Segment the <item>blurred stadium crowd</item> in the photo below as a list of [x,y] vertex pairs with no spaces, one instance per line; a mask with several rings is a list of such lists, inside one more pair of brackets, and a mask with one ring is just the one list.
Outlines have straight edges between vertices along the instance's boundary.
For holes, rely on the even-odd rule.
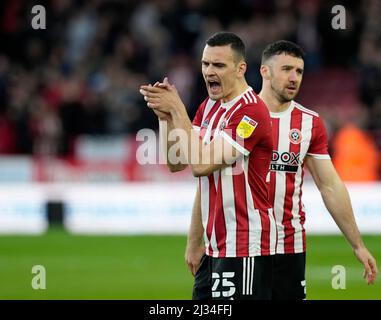
[[[321,114],[325,120],[331,140],[332,153],[342,175],[349,174],[348,180],[377,180],[380,176],[381,124],[381,0],[352,1],[296,0],[237,0],[233,1],[191,0],[100,0],[86,1],[64,0],[45,1],[5,0],[0,5],[0,154],[68,157],[73,155],[76,138],[82,135],[133,135],[141,128],[158,128],[158,121],[146,106],[138,91],[139,84],[161,80],[165,74],[176,85],[192,117],[206,93],[200,71],[200,55],[206,39],[217,30],[229,30],[238,33],[247,45],[248,72],[247,77],[251,86],[258,92],[261,86],[259,71],[261,52],[268,43],[280,39],[295,41],[307,51],[304,80],[298,101]],[[34,30],[31,26],[32,15],[31,8],[36,4],[45,5],[47,18],[45,30]],[[334,15],[330,11],[335,4],[343,4],[346,10],[346,30],[333,30],[331,22]]]

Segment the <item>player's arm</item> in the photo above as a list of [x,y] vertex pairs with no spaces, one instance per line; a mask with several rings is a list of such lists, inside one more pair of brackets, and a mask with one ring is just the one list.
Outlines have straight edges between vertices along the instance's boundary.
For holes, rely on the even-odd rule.
[[[187,166],[186,160],[183,154],[180,149],[174,151],[174,154],[170,153],[171,148],[175,148],[176,139],[175,139],[170,136],[174,129],[173,122],[170,115],[165,114],[168,115],[164,118],[159,118],[159,132],[161,149],[166,154],[162,155],[166,157],[166,162],[167,166],[171,172],[176,172],[184,170]],[[161,111],[155,111],[156,113]]]
[[[167,166],[171,172],[175,172],[184,170],[187,166],[187,165],[182,154],[180,154],[180,150],[177,150],[175,154],[171,157],[169,154],[169,152],[175,143],[177,139],[170,139],[171,132],[173,132],[174,128],[172,119],[170,114],[159,110],[154,110],[154,112],[158,118],[159,122],[159,138],[162,152],[166,154],[162,154],[166,159]],[[153,87],[161,85],[157,81]],[[148,100],[145,98],[146,102]]]
[[322,196],[325,205],[329,212],[349,243],[350,243],[358,260],[364,265],[365,271],[364,276],[367,280],[369,284],[374,283],[378,272],[376,262],[374,258],[367,249],[364,244],[355,220],[351,203],[348,191],[341,179],[339,177],[330,159],[317,159],[311,156],[307,156],[306,161],[307,166]]
[[234,148],[231,144],[227,143],[225,139],[220,136],[215,137],[209,144],[203,144],[200,139],[197,131],[193,129],[192,125],[184,107],[182,108],[177,108],[172,112],[173,122],[175,127],[185,130],[187,139],[180,139],[181,148],[187,156],[188,162],[191,166],[193,175],[197,177],[203,176],[207,176],[213,172],[232,164],[243,155]]
[[205,247],[203,241],[203,235],[204,231],[202,223],[201,210],[201,200],[200,191],[198,187],[196,194],[192,211],[191,221],[187,239],[187,243],[185,253],[185,260],[187,264],[189,269],[194,276],[197,271],[202,257],[205,252]]
[[199,133],[194,129],[187,113],[186,108],[179,96],[175,87],[169,84],[166,77],[161,87],[142,86],[140,91],[144,96],[150,107],[156,111],[170,113],[173,123],[174,128],[178,129],[180,149],[186,159],[186,163],[190,165],[194,176],[206,176],[215,171],[234,163],[242,154],[236,150],[233,146],[220,137],[216,137],[210,144],[204,145],[199,138]]

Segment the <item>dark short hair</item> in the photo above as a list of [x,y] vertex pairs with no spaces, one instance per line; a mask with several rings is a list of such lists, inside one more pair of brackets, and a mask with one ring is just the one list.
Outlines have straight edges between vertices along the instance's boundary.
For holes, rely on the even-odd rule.
[[243,42],[240,37],[235,34],[231,32],[227,32],[223,31],[222,32],[218,32],[211,36],[206,42],[207,45],[212,47],[219,46],[225,46],[230,45],[231,49],[241,58],[244,60],[246,59],[245,48],[245,46]]
[[284,40],[279,40],[268,45],[264,50],[262,54],[262,62],[260,63],[264,64],[267,60],[276,55],[285,54],[293,56],[304,60],[305,54],[304,50],[298,45],[290,41]]

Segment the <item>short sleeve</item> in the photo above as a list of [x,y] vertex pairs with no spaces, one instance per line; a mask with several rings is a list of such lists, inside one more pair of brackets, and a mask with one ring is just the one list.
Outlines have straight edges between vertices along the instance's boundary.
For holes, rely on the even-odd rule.
[[317,159],[330,159],[329,153],[328,150],[328,140],[326,130],[323,121],[320,117],[314,117],[313,124],[313,126],[311,136],[311,141],[307,154]]
[[203,116],[205,111],[206,103],[207,105],[208,98],[202,102],[198,108],[195,116],[192,122],[193,127],[194,129],[199,131],[201,129]]
[[271,136],[271,121],[267,109],[265,113],[264,110],[260,109],[258,105],[247,105],[234,113],[220,134],[223,138],[240,152],[246,156],[248,156],[259,141],[263,138],[267,130],[269,133],[270,138]]

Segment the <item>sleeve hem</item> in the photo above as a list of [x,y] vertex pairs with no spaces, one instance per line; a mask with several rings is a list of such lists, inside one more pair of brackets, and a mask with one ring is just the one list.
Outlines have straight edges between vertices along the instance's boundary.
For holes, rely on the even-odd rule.
[[324,159],[329,160],[331,159],[330,155],[326,154],[319,154],[307,153],[307,155],[311,156],[316,159]]

